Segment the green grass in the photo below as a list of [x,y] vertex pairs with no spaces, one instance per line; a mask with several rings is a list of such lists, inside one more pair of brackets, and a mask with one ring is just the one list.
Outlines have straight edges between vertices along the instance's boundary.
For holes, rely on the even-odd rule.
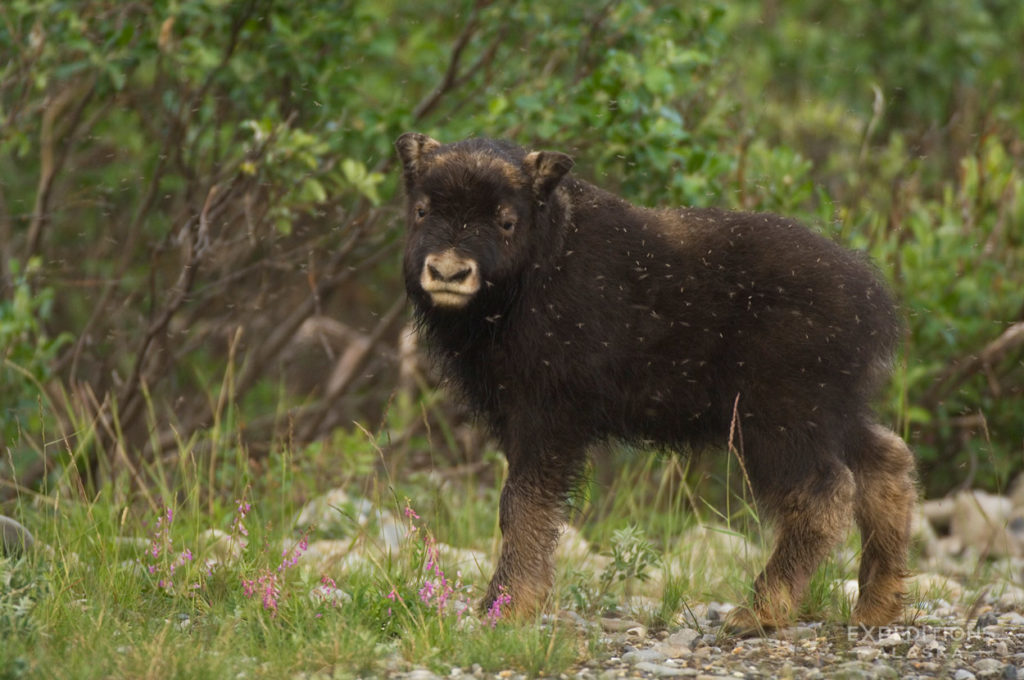
[[[8,512],[30,527],[42,546],[21,559],[0,559],[0,677],[356,677],[425,667],[441,674],[478,663],[485,671],[516,670],[533,676],[556,675],[605,650],[596,631],[582,631],[554,616],[521,621],[478,616],[475,606],[486,585],[500,536],[497,521],[500,474],[450,479],[434,473],[391,476],[401,462],[387,459],[380,439],[359,428],[296,453],[283,443],[264,459],[250,460],[227,412],[204,436],[180,444],[178,455],[138,469],[133,488],[126,471],[89,496],[72,466],[48,493],[25,492]],[[584,555],[560,555],[554,601],[592,620],[608,614],[634,618],[654,630],[686,625],[691,607],[712,601],[743,603],[771,547],[734,462],[714,469],[678,456],[657,456],[625,450],[609,453],[614,472],[600,478],[596,471],[576,501],[573,522],[590,546]],[[855,560],[836,556],[816,573],[802,610],[803,617],[834,622],[847,621],[849,604],[836,584],[855,576]],[[354,501],[330,508],[322,525],[296,527],[299,511],[308,500],[340,486]],[[386,550],[379,529],[389,520],[400,535],[398,545]],[[323,540],[344,547],[334,558],[322,559]],[[335,586],[345,594],[335,601],[314,596]],[[475,551],[458,563],[450,547]],[[723,494],[728,502],[711,504],[701,497]],[[851,535],[843,555],[856,550],[856,535]],[[366,507],[387,513],[383,521]]]

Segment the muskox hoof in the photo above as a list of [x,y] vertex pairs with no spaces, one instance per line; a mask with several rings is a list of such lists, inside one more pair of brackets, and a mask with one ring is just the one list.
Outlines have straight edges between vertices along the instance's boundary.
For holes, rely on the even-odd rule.
[[738,607],[729,612],[722,625],[721,634],[740,637],[752,637],[763,636],[772,630],[773,626],[762,623],[751,609],[744,607]]
[[869,603],[859,602],[854,608],[851,618],[851,623],[856,626],[873,627],[887,626],[899,620],[903,614],[904,608],[903,601],[896,601]]

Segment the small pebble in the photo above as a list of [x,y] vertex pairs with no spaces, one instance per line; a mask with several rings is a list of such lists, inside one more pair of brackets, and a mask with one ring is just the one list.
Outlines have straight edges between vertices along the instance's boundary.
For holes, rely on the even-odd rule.
[[650,663],[657,663],[663,661],[667,658],[665,654],[655,649],[644,649],[628,652],[622,656],[622,661],[634,665],[645,662]]
[[777,631],[776,636],[778,640],[795,641],[805,640],[817,637],[815,631],[809,627],[797,626],[784,628]]
[[603,617],[600,620],[600,624],[603,629],[610,632],[624,632],[636,627],[643,627],[641,623],[634,620]]
[[876,645],[885,649],[893,648],[903,643],[903,641],[898,632],[894,632],[880,639],[876,643]]
[[626,632],[627,638],[635,642],[643,641],[647,636],[647,627],[640,625],[629,628]]
[[426,669],[414,669],[405,675],[406,680],[438,680],[439,676]]
[[639,663],[634,666],[635,670],[645,673],[649,673],[657,677],[677,677],[692,676],[697,674],[696,669],[687,669],[675,668],[644,661]]
[[1001,624],[1011,626],[1024,626],[1024,616],[1016,612],[1010,612],[1000,616],[999,621]]
[[688,648],[692,650],[702,636],[698,631],[688,628],[683,628],[669,635],[665,642],[670,645],[678,647]]
[[974,662],[974,669],[976,673],[987,677],[1001,672],[1004,665],[1001,661],[991,658],[982,658]]

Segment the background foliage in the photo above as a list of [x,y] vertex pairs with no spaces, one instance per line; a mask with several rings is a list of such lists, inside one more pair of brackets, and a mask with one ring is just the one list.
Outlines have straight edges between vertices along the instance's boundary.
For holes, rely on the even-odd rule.
[[481,440],[438,392],[400,332],[406,317],[397,268],[401,234],[391,142],[411,128],[448,140],[483,134],[573,153],[580,174],[639,203],[711,205],[788,213],[850,246],[869,250],[898,293],[907,318],[906,340],[892,388],[878,403],[884,418],[906,434],[920,457],[924,490],[934,496],[968,483],[998,489],[1024,467],[1024,80],[1024,5],[1013,0],[925,0],[877,5],[849,0],[778,2],[465,2],[433,6],[401,0],[289,3],[276,0],[155,0],[138,4],[99,0],[9,0],[0,7],[0,441],[13,480],[0,487],[0,498],[60,480],[69,461],[99,485],[122,480],[188,446],[198,457],[220,455],[225,431],[258,460],[282,441],[350,466],[373,467],[378,461],[352,458],[353,421],[376,433],[393,469],[483,461]]

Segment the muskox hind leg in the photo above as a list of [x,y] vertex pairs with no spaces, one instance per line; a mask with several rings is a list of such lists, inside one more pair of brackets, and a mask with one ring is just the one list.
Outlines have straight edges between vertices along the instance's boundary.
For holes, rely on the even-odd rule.
[[[795,619],[801,599],[816,568],[846,533],[853,508],[855,489],[854,477],[849,468],[836,457],[823,456],[816,459],[792,457],[776,471],[752,476],[751,481],[761,509],[776,526],[776,537],[774,549],[764,569],[755,581],[752,607],[735,609],[725,621],[724,631],[735,635],[758,635],[775,628],[789,626]],[[779,472],[788,468],[788,474]]]
[[512,610],[517,616],[530,616],[542,606],[552,588],[554,577],[554,553],[565,517],[565,501],[575,476],[559,469],[546,469],[510,457],[508,478],[501,492],[499,522],[502,533],[501,553],[493,576],[480,606],[483,613],[487,613],[498,598],[504,594],[510,598],[501,608],[502,614]]
[[856,480],[855,517],[861,533],[862,551],[858,580],[859,596],[853,612],[853,623],[869,626],[888,625],[899,618],[904,608],[911,516],[916,499],[913,456],[904,441],[894,433],[874,424],[867,432],[862,444],[851,452],[851,466]]

